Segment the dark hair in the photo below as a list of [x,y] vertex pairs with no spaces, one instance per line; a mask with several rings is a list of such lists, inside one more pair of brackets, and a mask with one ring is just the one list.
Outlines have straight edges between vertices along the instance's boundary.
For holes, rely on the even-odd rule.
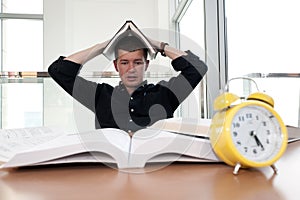
[[146,48],[144,44],[141,40],[134,36],[127,36],[122,38],[117,42],[117,43],[115,47],[115,57],[117,60],[118,56],[118,50],[120,49],[131,52],[142,49],[144,52],[144,58],[147,60],[148,49]]

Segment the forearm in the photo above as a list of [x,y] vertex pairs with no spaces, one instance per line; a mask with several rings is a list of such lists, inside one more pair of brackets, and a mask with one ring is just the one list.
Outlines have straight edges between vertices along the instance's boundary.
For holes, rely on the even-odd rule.
[[206,73],[208,69],[207,66],[200,58],[189,51],[183,51],[179,49],[177,49],[163,42],[158,41],[150,39],[151,42],[153,46],[159,50],[160,52],[164,52],[164,54],[172,60],[172,64],[173,68],[177,71],[181,71],[181,75],[182,75],[189,81],[193,88],[200,82]]
[[187,53],[181,50],[175,48],[168,45],[167,44],[164,48],[164,53],[165,51],[166,56],[173,60],[181,56],[187,55]]
[[65,58],[65,60],[68,60],[77,63],[81,65],[83,65],[90,60],[101,54],[102,54],[103,50],[107,44],[108,41],[105,41],[105,42],[97,44],[93,46],[75,53],[70,55]]
[[163,42],[152,40],[150,40],[154,47],[155,47],[161,51],[164,51],[165,55],[171,59],[172,60],[173,60],[181,56],[187,55],[187,53],[183,51],[168,45],[168,44],[163,46],[162,48],[162,46]]

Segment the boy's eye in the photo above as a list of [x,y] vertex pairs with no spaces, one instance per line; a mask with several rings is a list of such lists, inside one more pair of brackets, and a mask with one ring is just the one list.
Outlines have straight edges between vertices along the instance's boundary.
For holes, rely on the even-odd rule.
[[123,62],[125,61],[119,63],[122,65],[127,65],[129,63],[127,62]]
[[[135,66],[139,66],[144,65],[144,62],[142,61],[134,61],[132,64]],[[129,65],[131,63],[128,61],[120,61],[120,65],[125,66]]]
[[137,61],[133,64],[138,65],[143,65],[145,63],[141,61]]

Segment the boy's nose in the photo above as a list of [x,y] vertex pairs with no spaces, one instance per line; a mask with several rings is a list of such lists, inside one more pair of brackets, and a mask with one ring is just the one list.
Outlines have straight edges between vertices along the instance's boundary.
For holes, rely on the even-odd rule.
[[131,63],[130,61],[127,71],[133,70],[135,67],[134,63],[133,62]]

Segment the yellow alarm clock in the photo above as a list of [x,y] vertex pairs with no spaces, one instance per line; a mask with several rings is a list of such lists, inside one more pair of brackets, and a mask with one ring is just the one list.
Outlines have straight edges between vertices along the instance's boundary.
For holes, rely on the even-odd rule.
[[288,135],[286,127],[278,113],[274,109],[274,103],[273,98],[262,92],[256,92],[251,94],[244,100],[232,93],[226,92],[216,98],[214,102],[214,108],[217,113],[213,116],[210,128],[210,139],[213,149],[220,159],[230,166],[235,166],[233,172],[234,174],[238,174],[239,168],[262,167],[271,166],[276,174],[277,172],[274,163],[282,156],[287,146]]

